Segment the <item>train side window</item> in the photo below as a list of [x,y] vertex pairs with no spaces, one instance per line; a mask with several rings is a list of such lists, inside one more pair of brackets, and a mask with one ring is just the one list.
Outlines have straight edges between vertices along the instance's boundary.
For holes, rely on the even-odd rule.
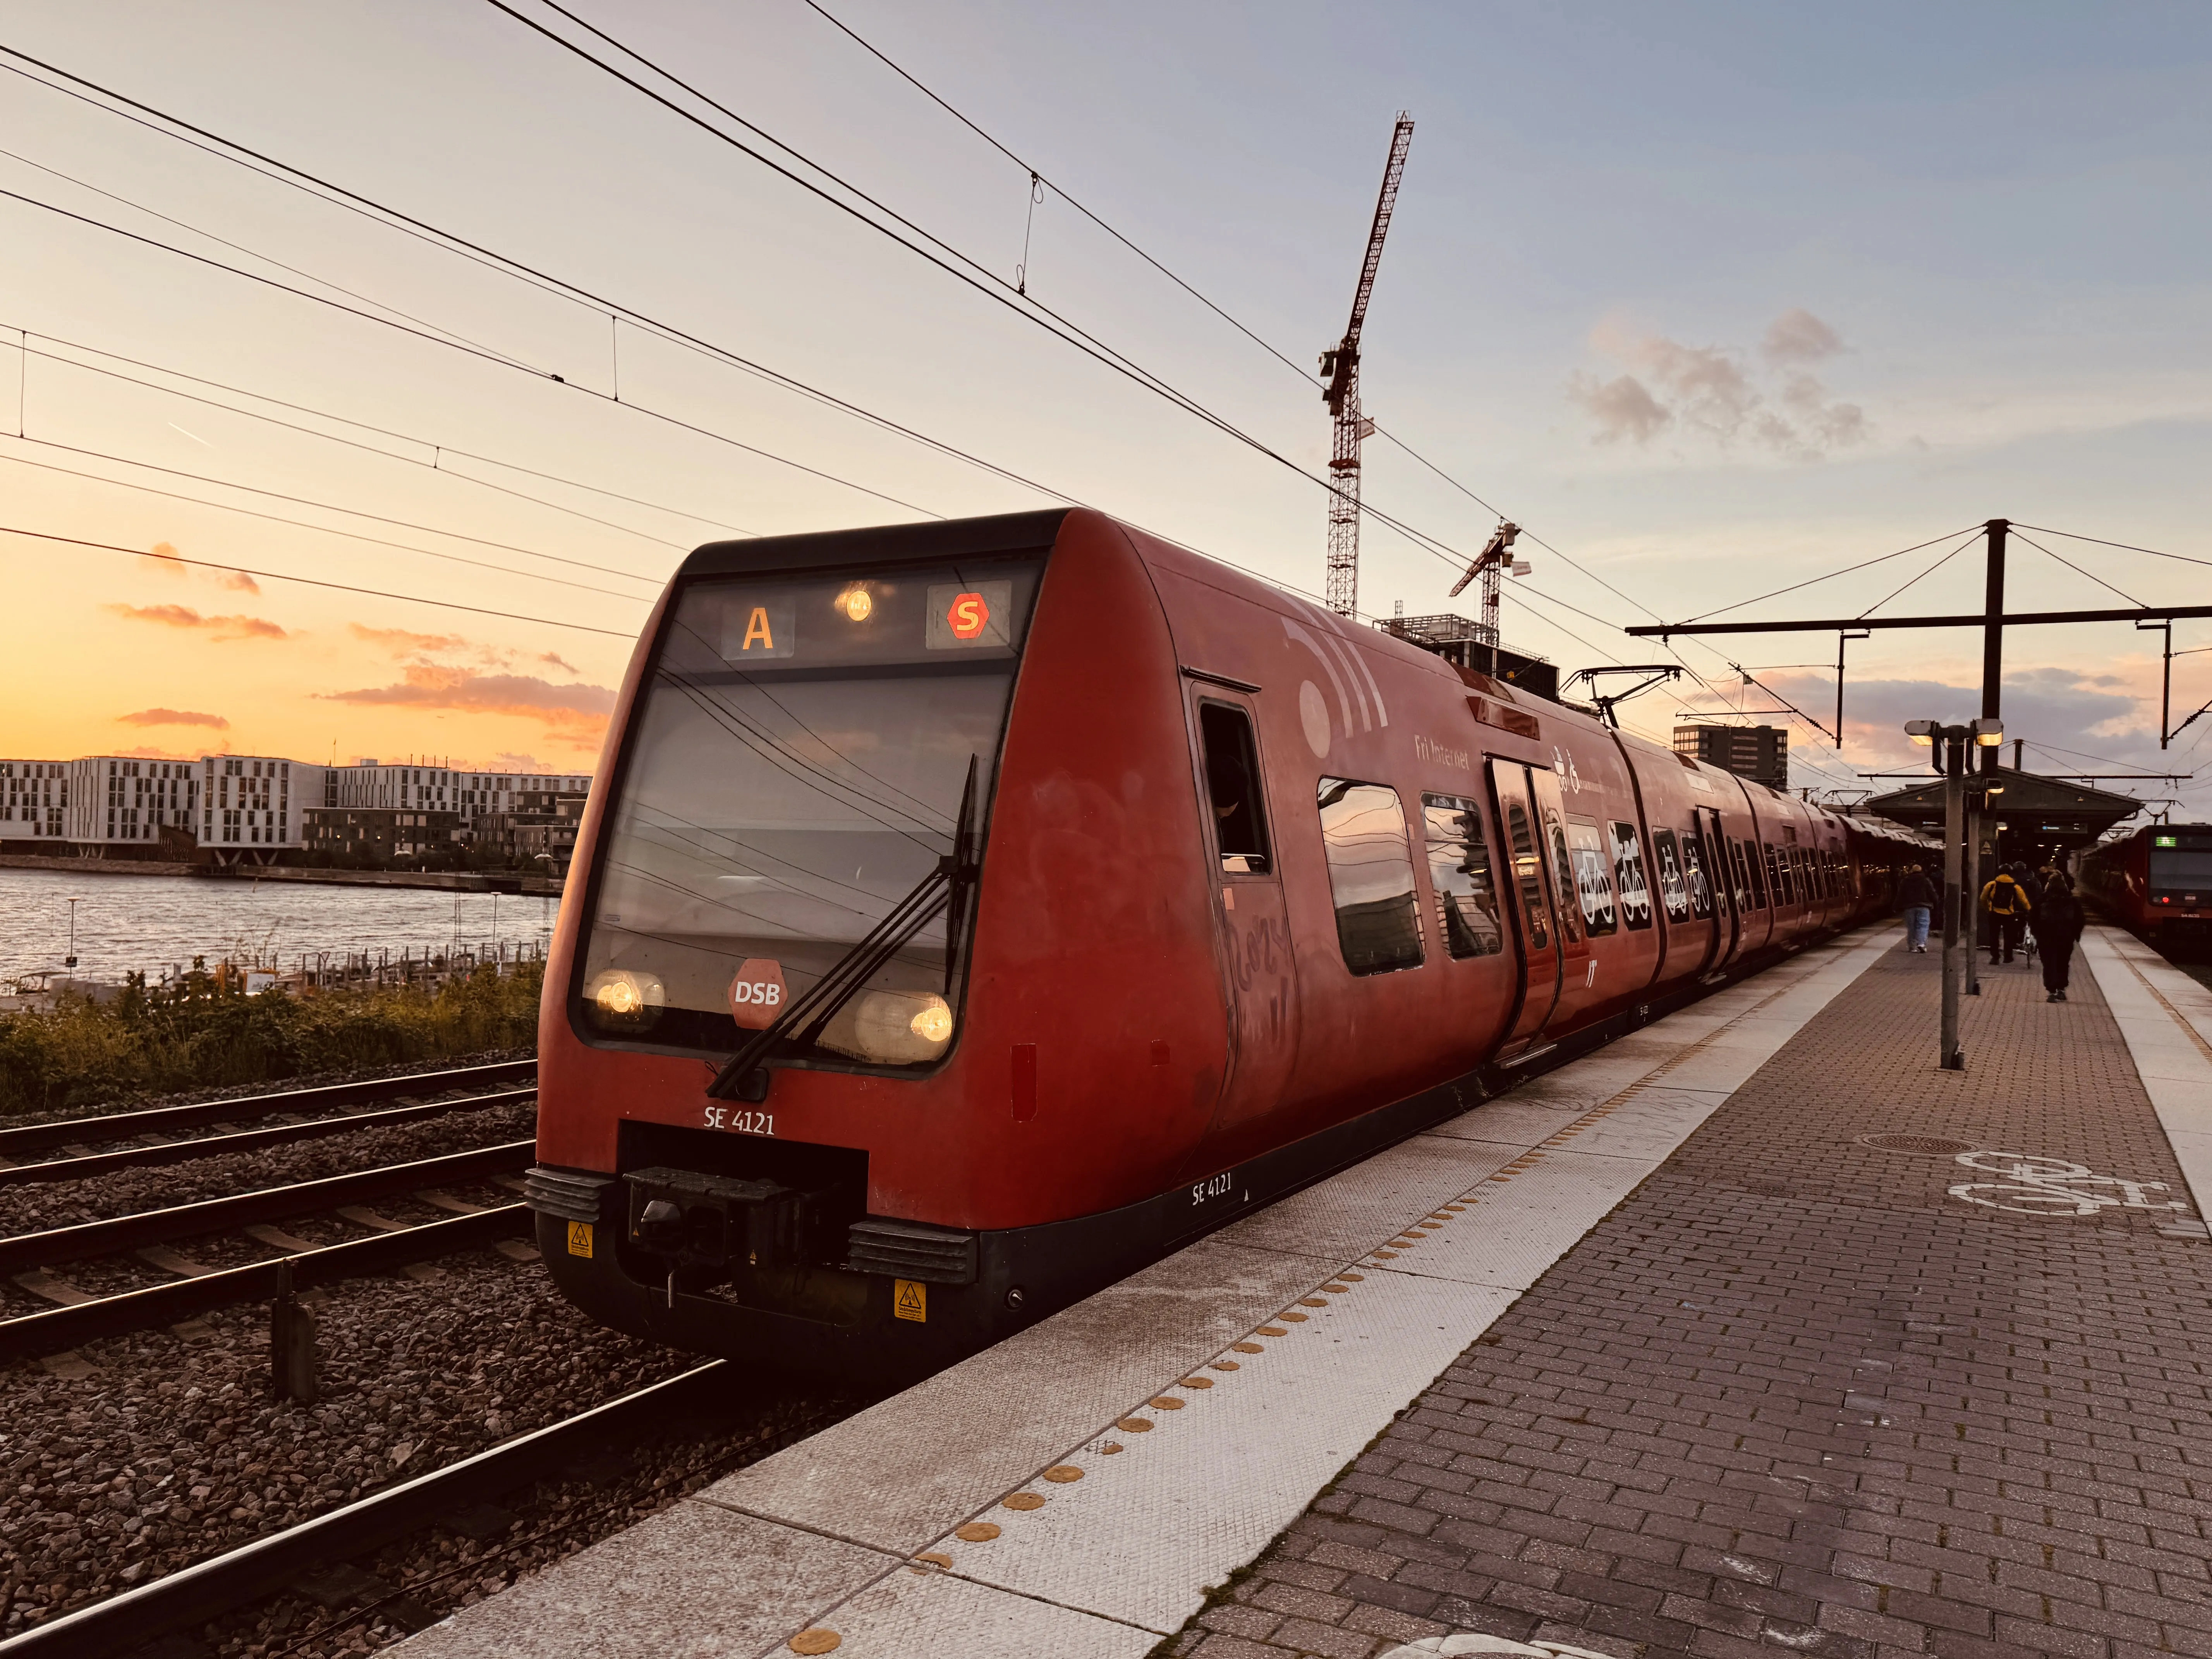
[[1341,951],[1350,972],[1363,975],[1419,966],[1424,957],[1413,869],[1405,815],[1398,794],[1387,786],[1322,776],[1317,785],[1317,802]]
[[1613,871],[1623,922],[1632,931],[1648,929],[1653,925],[1653,908],[1640,836],[1634,824],[1615,821],[1610,823]]
[[1265,874],[1270,870],[1269,848],[1255,749],[1249,719],[1241,708],[1207,701],[1199,707],[1205,769],[1222,871],[1225,873]]
[[1498,898],[1478,809],[1474,802],[1455,797],[1424,793],[1422,799],[1425,833],[1431,885],[1435,892],[1440,933],[1451,956],[1460,958],[1499,954],[1504,949]]
[[1528,811],[1522,800],[1510,796],[1504,800],[1505,830],[1510,846],[1510,856],[1518,889],[1522,910],[1528,926],[1529,948],[1539,952],[1551,948],[1536,840]]

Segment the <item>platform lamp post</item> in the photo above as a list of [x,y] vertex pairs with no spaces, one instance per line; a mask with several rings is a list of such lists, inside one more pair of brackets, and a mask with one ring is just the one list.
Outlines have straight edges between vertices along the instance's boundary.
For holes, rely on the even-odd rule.
[[1927,720],[1905,722],[1904,729],[1914,744],[1933,748],[1941,743],[1945,783],[1945,846],[1942,912],[1942,995],[1939,1060],[1942,1068],[1963,1071],[1966,1064],[1959,1030],[1966,959],[1973,951],[1972,935],[1967,930],[1973,896],[1965,890],[1968,791],[1967,752],[1970,746],[1994,747],[2002,743],[2002,721],[1984,717],[1967,724],[1947,725]]

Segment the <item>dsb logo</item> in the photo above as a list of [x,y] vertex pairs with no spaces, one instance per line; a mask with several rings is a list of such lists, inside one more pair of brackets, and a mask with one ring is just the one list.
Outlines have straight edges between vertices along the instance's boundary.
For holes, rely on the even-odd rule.
[[729,994],[733,1018],[741,1030],[763,1030],[773,1024],[786,1000],[787,990],[780,963],[771,957],[744,960],[732,982]]

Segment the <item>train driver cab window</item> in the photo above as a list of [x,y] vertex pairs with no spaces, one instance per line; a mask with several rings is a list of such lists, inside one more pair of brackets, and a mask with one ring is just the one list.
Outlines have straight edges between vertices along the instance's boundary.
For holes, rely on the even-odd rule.
[[1396,793],[1389,787],[1323,776],[1317,783],[1317,804],[1342,955],[1352,974],[1364,975],[1419,966],[1424,957],[1413,869],[1403,809]]
[[1427,854],[1440,931],[1451,957],[1461,958],[1498,954],[1504,951],[1498,900],[1478,809],[1473,801],[1453,796],[1423,794],[1422,800]]
[[1207,701],[1200,705],[1200,726],[1206,775],[1221,869],[1225,873],[1265,874],[1271,867],[1256,752],[1249,718],[1242,709]]

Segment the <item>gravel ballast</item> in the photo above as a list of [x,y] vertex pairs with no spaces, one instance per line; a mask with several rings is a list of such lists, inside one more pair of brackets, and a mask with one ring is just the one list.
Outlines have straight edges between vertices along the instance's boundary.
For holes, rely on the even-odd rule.
[[558,1296],[540,1266],[483,1249],[447,1259],[427,1282],[397,1277],[343,1283],[318,1295],[322,1399],[309,1407],[270,1400],[265,1306],[228,1310],[203,1317],[210,1335],[191,1341],[163,1330],[89,1345],[80,1354],[92,1373],[73,1379],[28,1361],[0,1374],[0,1578],[6,1633],[338,1506],[396,1479],[410,1478],[698,1364],[696,1358],[594,1326]]

